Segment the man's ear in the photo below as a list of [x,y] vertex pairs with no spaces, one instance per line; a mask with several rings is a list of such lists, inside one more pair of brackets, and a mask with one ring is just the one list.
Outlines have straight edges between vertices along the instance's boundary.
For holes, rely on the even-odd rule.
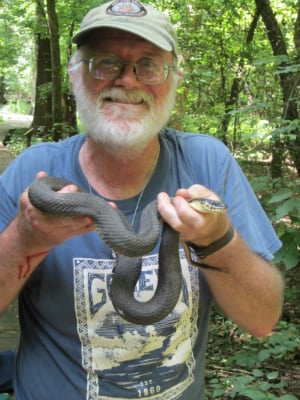
[[72,84],[74,83],[74,75],[73,70],[75,67],[75,63],[73,59],[71,59],[68,66],[68,70],[69,78]]
[[178,89],[183,79],[184,73],[184,72],[183,68],[178,68],[177,72],[176,70],[177,76],[177,87]]

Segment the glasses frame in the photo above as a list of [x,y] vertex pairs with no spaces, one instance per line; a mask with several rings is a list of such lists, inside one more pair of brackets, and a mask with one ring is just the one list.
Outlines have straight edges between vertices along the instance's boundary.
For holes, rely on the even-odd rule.
[[93,56],[87,59],[81,59],[80,62],[86,63],[88,66],[89,72],[90,74],[94,79],[106,81],[114,81],[114,80],[119,78],[124,73],[125,67],[126,66],[132,66],[136,79],[143,84],[151,86],[155,86],[163,84],[167,79],[169,75],[169,71],[174,70],[176,70],[176,66],[172,64],[168,65],[167,63],[163,63],[162,68],[163,66],[164,77],[162,80],[156,83],[150,83],[141,79],[140,78],[138,72],[139,64],[138,64],[140,60],[136,63],[131,63],[123,61],[120,59],[116,58],[120,66],[120,70],[119,72],[114,78],[110,79],[106,79],[98,76],[93,73],[93,66],[95,59],[99,57],[100,56]]

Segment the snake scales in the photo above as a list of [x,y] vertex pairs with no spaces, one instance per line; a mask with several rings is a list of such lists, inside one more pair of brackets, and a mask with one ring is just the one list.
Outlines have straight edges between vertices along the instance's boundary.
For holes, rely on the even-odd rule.
[[[102,239],[117,255],[116,263],[113,274],[110,290],[110,297],[116,311],[129,322],[144,325],[152,324],[166,317],[174,308],[180,295],[182,284],[182,277],[180,261],[178,252],[179,238],[179,233],[175,231],[164,221],[163,225],[159,253],[159,267],[157,288],[152,298],[146,302],[139,302],[134,295],[135,287],[141,272],[142,256],[148,253],[154,248],[160,237],[160,228],[156,200],[149,203],[142,213],[140,231],[136,233],[122,213],[118,210],[113,209],[104,199],[86,192],[80,191],[73,193],[57,193],[60,189],[71,183],[61,178],[49,177],[45,177],[35,180],[29,187],[28,194],[30,202],[41,211],[48,214],[65,217],[70,216],[89,216],[93,219],[98,233]],[[222,212],[223,203],[204,199],[200,202],[201,212]],[[199,208],[199,202],[195,205],[190,204],[195,209]],[[208,203],[203,205],[202,201]]]

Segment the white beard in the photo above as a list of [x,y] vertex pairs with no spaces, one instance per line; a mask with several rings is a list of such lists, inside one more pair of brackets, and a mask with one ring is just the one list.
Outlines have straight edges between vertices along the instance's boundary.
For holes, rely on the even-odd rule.
[[[108,88],[101,91],[96,102],[92,100],[90,96],[82,84],[77,84],[74,88],[74,92],[76,99],[79,116],[90,136],[94,141],[103,145],[107,151],[116,156],[126,153],[139,154],[143,151],[149,141],[158,134],[161,129],[166,125],[173,109],[176,97],[176,79],[172,77],[172,84],[169,92],[163,100],[154,105],[154,97],[140,90],[134,90],[130,91],[120,88]],[[126,111],[125,115],[121,107],[115,104],[119,102],[128,103],[141,103],[142,106],[132,107],[132,112]],[[110,104],[107,99],[114,101]]]

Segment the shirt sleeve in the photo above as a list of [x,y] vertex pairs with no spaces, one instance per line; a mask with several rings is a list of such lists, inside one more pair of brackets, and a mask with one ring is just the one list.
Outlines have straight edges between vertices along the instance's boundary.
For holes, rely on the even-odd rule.
[[43,146],[33,146],[22,153],[16,158],[0,176],[0,188],[1,192],[0,201],[0,231],[3,231],[13,218],[14,218],[18,211],[20,197],[22,193],[30,184],[35,178],[38,171],[49,171],[49,163],[46,156],[45,158],[46,145],[45,147],[45,151]]
[[190,135],[193,137],[189,141],[187,155],[189,153],[190,167],[195,175],[197,182],[209,188],[219,195],[228,208],[228,212],[234,227],[240,234],[252,250],[265,259],[269,261],[273,259],[275,253],[282,245],[275,232],[267,216],[250,185],[245,175],[236,161],[226,146],[220,141],[215,138],[205,135]]

